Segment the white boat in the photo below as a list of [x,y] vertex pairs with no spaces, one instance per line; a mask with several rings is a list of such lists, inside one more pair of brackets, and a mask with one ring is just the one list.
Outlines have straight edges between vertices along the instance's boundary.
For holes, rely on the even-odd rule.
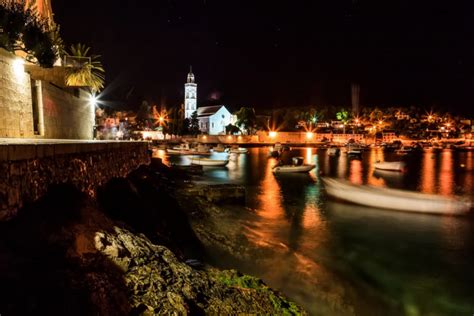
[[213,148],[214,153],[215,152],[217,152],[221,153],[226,151],[226,147],[222,144],[218,144],[217,146]]
[[397,161],[393,162],[378,162],[374,163],[375,170],[376,169],[390,171],[400,171],[400,172],[404,170],[406,165],[405,162],[401,161]]
[[330,156],[339,156],[340,154],[340,148],[334,147],[332,147],[328,149],[327,154]]
[[315,164],[304,164],[302,165],[287,165],[275,166],[273,169],[273,173],[303,173],[308,172],[315,168]]
[[471,207],[471,203],[460,198],[453,198],[396,189],[382,188],[364,185],[356,185],[344,180],[339,180],[327,178],[323,178],[327,194],[332,197],[356,204],[377,208],[400,211],[447,215],[460,215],[469,212]]
[[181,144],[170,149],[171,148],[166,149],[167,153],[170,154],[175,154],[184,155],[189,154],[191,149],[188,143],[183,143]]
[[219,160],[206,158],[194,157],[189,160],[191,160],[191,164],[205,166],[226,166],[229,162],[229,160]]
[[176,149],[172,148],[174,149],[166,149],[166,151],[168,154],[179,155],[187,155],[191,153],[189,150]]
[[244,154],[248,153],[248,149],[239,147],[234,147],[229,149],[229,153]]

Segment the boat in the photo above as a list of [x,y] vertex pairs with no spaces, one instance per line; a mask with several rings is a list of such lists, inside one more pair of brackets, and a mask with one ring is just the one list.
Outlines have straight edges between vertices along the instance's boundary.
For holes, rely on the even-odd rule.
[[405,162],[401,161],[396,161],[394,162],[378,162],[374,163],[374,165],[375,169],[389,171],[404,171],[404,170],[406,166]]
[[305,173],[310,171],[315,168],[315,164],[305,164],[301,165],[278,165],[273,168],[273,173]]
[[274,146],[270,148],[269,155],[269,157],[276,158],[278,158],[279,157],[281,152],[283,149],[281,143],[275,143],[275,145]]
[[328,178],[322,178],[327,194],[332,197],[348,202],[371,207],[399,211],[444,215],[461,215],[470,211],[471,207],[471,203],[460,198],[453,198],[404,190],[387,188],[382,188],[365,185],[356,185],[344,180],[339,180]]
[[340,154],[340,148],[334,147],[330,147],[332,148],[329,148],[327,152],[328,156],[339,156]]
[[209,155],[213,153],[212,152],[208,145],[203,144],[199,144],[195,147],[190,149],[190,152],[193,154],[205,155]]
[[304,164],[304,158],[302,157],[293,157],[292,160],[292,164],[290,165],[277,165],[273,167],[273,173],[303,173],[308,172],[315,168],[315,164]]
[[228,151],[229,153],[244,154],[248,153],[248,149],[247,148],[243,148],[234,146],[235,147],[230,148]]
[[218,144],[217,146],[213,148],[214,153],[215,152],[222,153],[226,151],[226,147],[222,144]]
[[191,149],[188,143],[183,143],[181,144],[170,149],[171,148],[166,149],[166,152],[169,154],[174,154],[183,155],[190,154],[191,150]]
[[401,155],[407,155],[414,152],[414,149],[411,147],[404,146],[400,148],[401,149],[395,150],[395,152],[396,154]]
[[208,166],[226,166],[229,162],[229,160],[228,159],[224,160],[210,159],[208,158],[194,157],[189,160],[191,160],[191,164],[195,165]]

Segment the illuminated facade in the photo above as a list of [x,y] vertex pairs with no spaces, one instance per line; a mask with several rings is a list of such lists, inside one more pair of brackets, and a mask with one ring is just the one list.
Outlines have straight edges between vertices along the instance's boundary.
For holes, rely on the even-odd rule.
[[[20,4],[25,4],[25,8],[35,8],[40,16],[41,17],[47,19],[47,20],[50,25],[53,21],[53,15],[51,3],[51,0],[12,0],[15,2],[22,3]],[[9,0],[5,0],[3,1],[7,1]]]
[[193,112],[197,111],[197,85],[195,82],[195,78],[191,68],[189,73],[187,77],[187,82],[185,85],[185,103],[184,101],[185,109],[185,118],[186,118],[190,119],[193,113]]

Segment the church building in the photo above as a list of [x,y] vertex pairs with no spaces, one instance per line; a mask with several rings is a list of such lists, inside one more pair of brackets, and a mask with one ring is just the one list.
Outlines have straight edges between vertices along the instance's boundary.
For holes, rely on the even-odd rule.
[[224,105],[197,107],[197,85],[195,81],[195,77],[191,70],[187,77],[187,82],[185,85],[185,118],[190,119],[193,113],[197,111],[199,123],[199,128],[202,133],[212,135],[221,135],[226,133],[226,126],[235,122],[235,118]]

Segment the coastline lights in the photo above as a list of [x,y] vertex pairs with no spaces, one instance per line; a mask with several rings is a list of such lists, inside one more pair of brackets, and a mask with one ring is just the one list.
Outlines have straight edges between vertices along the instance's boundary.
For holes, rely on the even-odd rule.
[[269,137],[272,138],[278,137],[277,136],[277,132],[275,131],[270,131],[269,133]]

